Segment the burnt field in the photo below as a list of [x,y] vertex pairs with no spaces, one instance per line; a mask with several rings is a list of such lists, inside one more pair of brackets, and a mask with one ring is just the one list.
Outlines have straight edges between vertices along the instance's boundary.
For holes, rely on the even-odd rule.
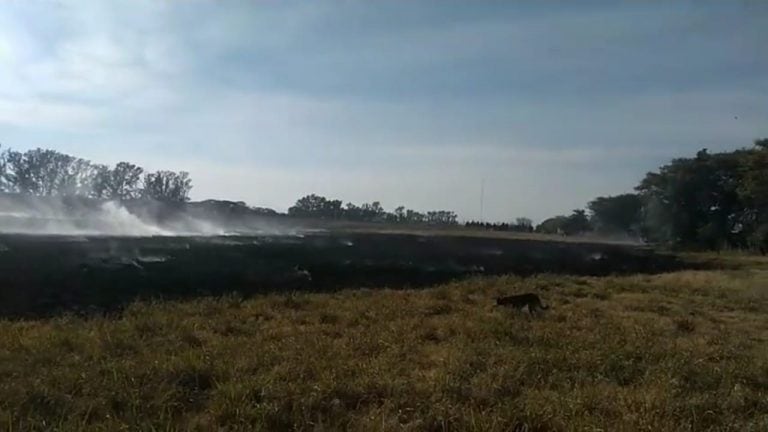
[[684,268],[684,263],[674,256],[656,253],[652,249],[625,245],[450,236],[369,233],[326,233],[289,236],[213,237],[89,237],[0,235],[0,317],[46,316],[66,312],[93,314],[114,311],[135,300],[172,299],[235,293],[244,296],[269,292],[302,291],[325,291],[356,287],[417,288],[472,275],[516,274],[525,276],[540,273],[600,276],[609,274],[660,273]]

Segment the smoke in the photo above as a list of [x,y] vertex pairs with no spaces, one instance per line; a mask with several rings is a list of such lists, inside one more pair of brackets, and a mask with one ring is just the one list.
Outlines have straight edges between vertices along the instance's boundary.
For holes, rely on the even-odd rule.
[[76,198],[30,197],[20,195],[0,194],[0,233],[11,234],[81,236],[121,236],[132,237],[155,236],[221,236],[243,234],[283,234],[284,230],[256,222],[234,226],[223,220],[211,220],[190,215],[183,207],[176,208],[157,203],[134,203],[130,209],[125,205],[115,201],[100,202]]
[[121,236],[162,236],[185,235],[224,235],[226,231],[207,223],[192,221],[178,221],[168,226],[163,226],[146,221],[131,213],[123,206],[115,202],[110,201],[102,204],[97,208],[87,213],[73,215],[54,207],[47,207],[9,211],[0,211],[0,233],[51,235],[98,235]]
[[643,246],[647,244],[641,236],[637,234],[624,233],[620,232],[615,233],[599,232],[590,232],[579,235],[575,238],[585,241],[590,241],[604,243],[610,243],[631,246]]
[[173,234],[169,231],[143,221],[123,207],[116,202],[110,201],[102,205],[98,212],[94,213],[93,218],[87,220],[94,222],[95,233],[103,234],[108,233],[120,236],[165,236]]

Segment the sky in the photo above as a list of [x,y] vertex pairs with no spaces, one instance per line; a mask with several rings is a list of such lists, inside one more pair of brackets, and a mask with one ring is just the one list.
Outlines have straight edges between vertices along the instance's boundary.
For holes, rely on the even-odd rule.
[[189,170],[194,183],[192,199],[221,198],[284,210],[309,192],[357,203],[379,200],[389,210],[400,205],[420,210],[451,209],[465,219],[508,221],[518,217],[543,218],[581,208],[593,197],[630,192],[645,174],[675,157],[692,155],[699,149],[726,150],[744,147],[768,133],[768,1],[670,2],[329,1],[73,0],[0,0],[0,144],[17,149],[50,148],[105,164],[127,160],[151,169]]

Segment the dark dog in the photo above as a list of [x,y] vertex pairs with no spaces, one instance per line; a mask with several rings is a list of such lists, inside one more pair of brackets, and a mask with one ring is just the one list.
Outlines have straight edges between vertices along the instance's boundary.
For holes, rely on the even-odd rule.
[[549,309],[549,306],[543,305],[541,300],[537,294],[531,293],[527,293],[523,294],[510,296],[500,297],[496,298],[496,306],[508,306],[520,310],[527,306],[529,314],[534,314],[535,311]]

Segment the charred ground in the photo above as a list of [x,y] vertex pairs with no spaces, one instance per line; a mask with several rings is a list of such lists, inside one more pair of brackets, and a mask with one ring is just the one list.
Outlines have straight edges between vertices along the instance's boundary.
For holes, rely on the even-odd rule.
[[671,255],[659,254],[648,248],[617,244],[565,242],[459,236],[346,232],[324,232],[290,236],[212,237],[85,237],[4,235],[0,240],[0,317],[44,316],[65,312],[104,312],[116,310],[137,299],[174,299],[233,293],[246,296],[260,293],[294,291],[325,291],[356,287],[418,288],[472,275],[518,274],[523,276],[544,273],[596,276],[616,274],[657,273],[677,270],[690,265]]

